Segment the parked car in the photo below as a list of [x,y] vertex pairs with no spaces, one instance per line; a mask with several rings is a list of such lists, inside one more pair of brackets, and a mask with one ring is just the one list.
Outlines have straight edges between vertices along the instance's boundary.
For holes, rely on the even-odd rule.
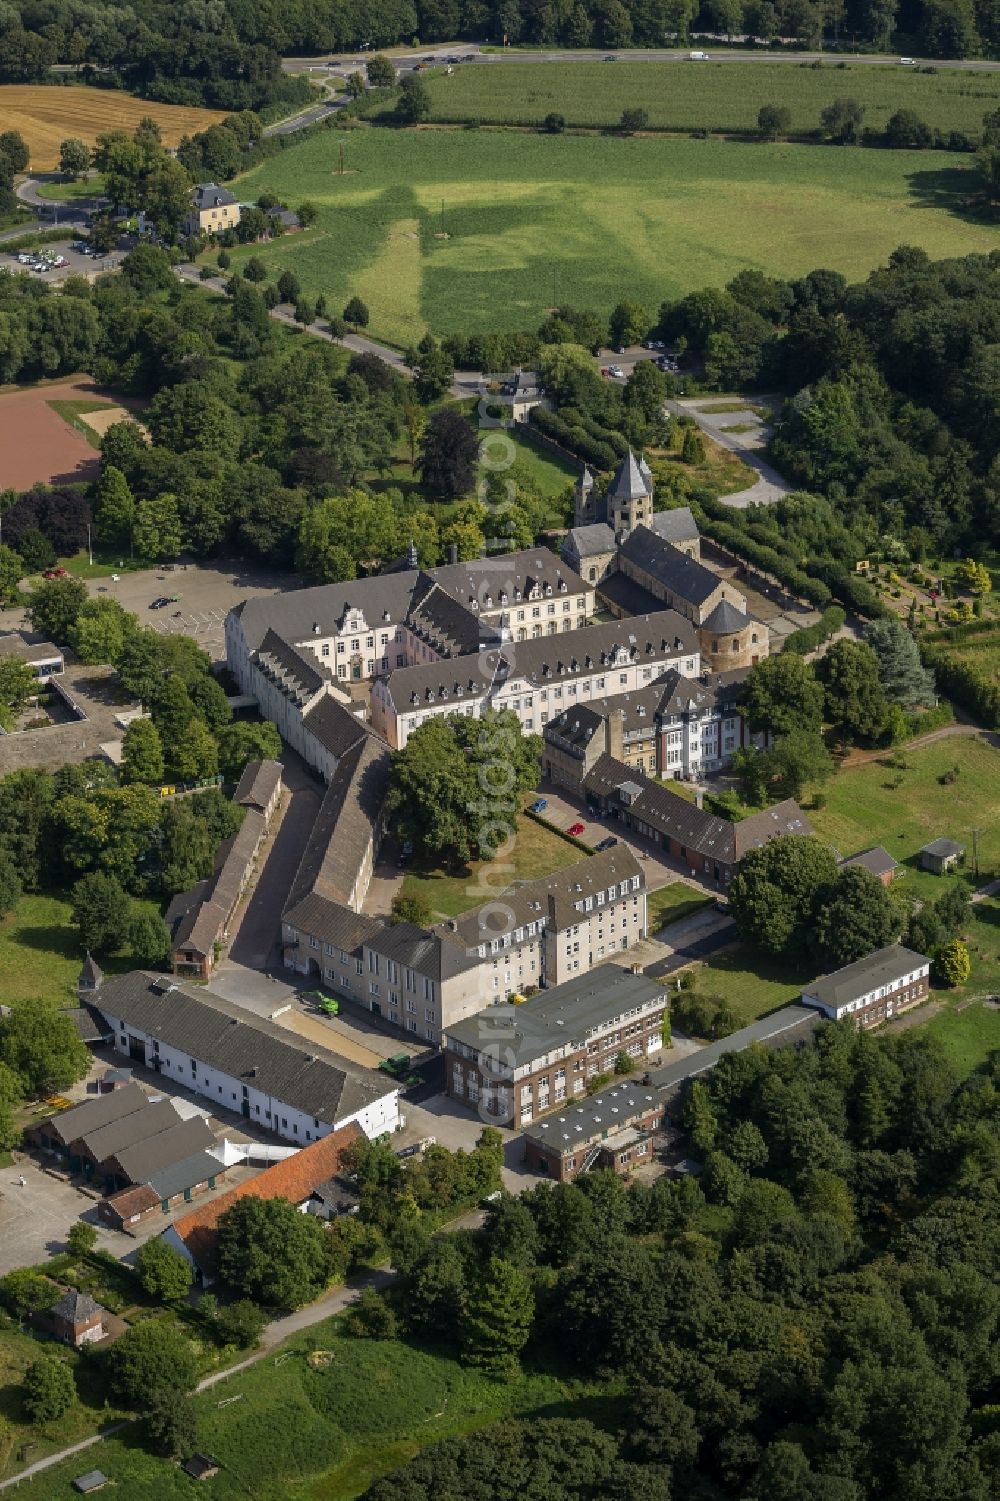
[[148,608],[152,610],[158,610],[167,606],[171,601],[165,596],[159,596],[152,600]]
[[585,831],[585,826],[582,822],[577,822],[572,824],[567,831],[570,836],[575,837],[581,836]]
[[530,810],[532,813],[539,814],[545,811],[548,806],[547,799],[543,798],[539,798],[530,805]]
[[43,577],[48,580],[64,578],[68,576],[65,568],[61,566],[48,569],[43,572]]
[[605,366],[600,368],[600,375],[605,378],[610,377],[611,372],[609,367]]
[[618,60],[617,55],[607,55],[604,59],[605,62],[617,62]]
[[598,843],[595,848],[599,852],[603,852],[619,844],[619,839],[614,836],[607,836]]
[[609,367],[609,373],[611,377],[618,378],[624,378],[625,372],[619,365],[613,365]]

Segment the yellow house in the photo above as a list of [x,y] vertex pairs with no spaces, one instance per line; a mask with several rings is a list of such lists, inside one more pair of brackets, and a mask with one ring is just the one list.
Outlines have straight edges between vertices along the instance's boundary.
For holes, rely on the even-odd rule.
[[240,223],[241,212],[239,203],[229,191],[213,183],[196,185],[192,195],[193,206],[185,225],[188,234],[216,234],[236,226]]

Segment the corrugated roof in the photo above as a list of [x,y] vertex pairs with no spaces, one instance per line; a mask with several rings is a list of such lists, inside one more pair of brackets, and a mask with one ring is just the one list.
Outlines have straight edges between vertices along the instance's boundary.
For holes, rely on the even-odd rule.
[[34,1127],[56,1135],[67,1145],[83,1136],[132,1113],[143,1110],[148,1105],[148,1097],[138,1084],[130,1083],[125,1088],[91,1098],[76,1106],[48,1117]]
[[106,980],[99,994],[101,1011],[132,1024],[140,1031],[266,1093],[331,1125],[393,1092],[384,1077],[299,1038],[274,1023],[254,1015],[205,988],[192,988],[162,975],[138,970]]
[[215,1144],[215,1135],[208,1122],[201,1117],[195,1116],[179,1122],[170,1129],[117,1151],[113,1155],[123,1174],[132,1182],[138,1184],[150,1182],[154,1175],[208,1149]]
[[264,1199],[285,1198],[294,1204],[301,1204],[317,1185],[323,1184],[340,1170],[343,1152],[354,1142],[364,1138],[360,1129],[354,1122],[303,1148],[291,1156],[175,1221],[173,1228],[198,1266],[204,1269],[211,1266],[218,1235],[218,1221],[223,1213],[242,1198],[253,1197]]

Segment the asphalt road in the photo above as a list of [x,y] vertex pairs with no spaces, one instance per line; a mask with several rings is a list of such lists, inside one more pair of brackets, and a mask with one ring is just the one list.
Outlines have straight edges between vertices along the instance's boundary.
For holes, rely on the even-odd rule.
[[[563,62],[600,61],[608,57],[631,62],[693,62],[689,54],[700,47],[696,39],[689,47],[665,49],[581,50],[545,50],[533,51],[510,49],[500,52],[484,52],[474,43],[456,41],[419,49],[385,49],[383,53],[394,61],[399,72],[413,71],[414,65],[432,57],[435,65],[452,56],[462,59],[462,65],[488,65],[496,62],[527,64]],[[708,54],[709,61],[721,62],[802,64],[816,61],[830,63],[850,61],[851,66],[896,67],[900,65],[898,55],[880,55],[827,51],[774,51],[713,48]],[[317,57],[287,57],[282,60],[283,69],[290,73],[328,72],[341,76],[363,69],[372,52],[350,55],[340,53]],[[933,59],[936,68],[976,72],[1000,72],[1000,61]],[[928,60],[916,58],[918,65]]]
[[647,965],[644,972],[651,977],[661,978],[675,972],[696,960],[705,958],[721,949],[731,946],[739,940],[735,922],[728,921],[701,938],[695,938],[679,946],[670,957],[658,963]]

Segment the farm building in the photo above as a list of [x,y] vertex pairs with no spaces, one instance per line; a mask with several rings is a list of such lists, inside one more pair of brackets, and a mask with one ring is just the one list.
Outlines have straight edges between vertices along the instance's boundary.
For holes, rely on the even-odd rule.
[[938,874],[944,874],[952,870],[964,859],[965,847],[950,838],[940,837],[923,846],[919,852],[922,869]]
[[878,879],[884,886],[892,885],[899,864],[883,846],[877,846],[841,860],[840,864],[842,868],[859,867],[866,869]]

